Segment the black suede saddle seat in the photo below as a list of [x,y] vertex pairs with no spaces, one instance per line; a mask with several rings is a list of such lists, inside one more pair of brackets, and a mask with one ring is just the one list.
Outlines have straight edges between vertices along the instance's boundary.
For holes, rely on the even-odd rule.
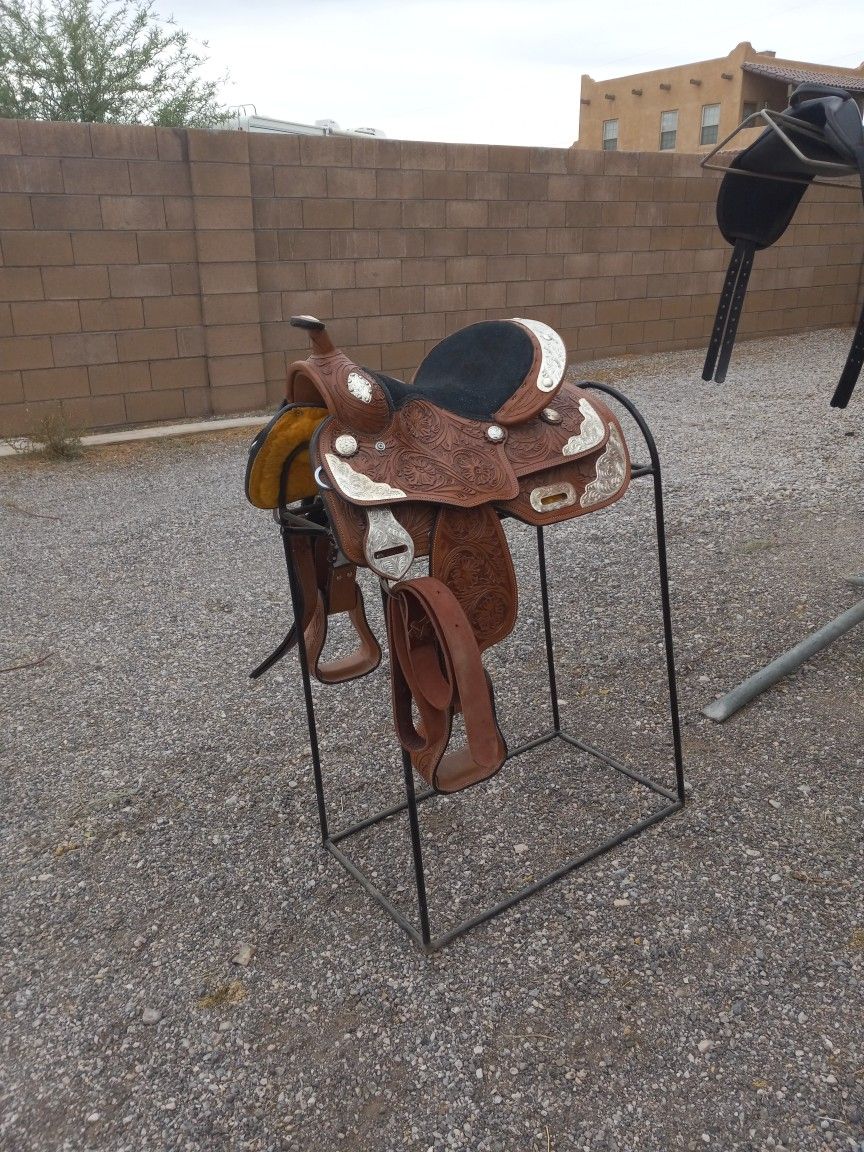
[[[852,95],[844,89],[805,83],[792,92],[788,109],[772,116],[765,132],[730,163],[717,195],[717,223],[725,239],[734,247],[721,295],[702,377],[722,382],[726,376],[755,253],[774,244],[786,230],[809,185],[820,176],[858,172],[864,196],[864,128],[861,111]],[[864,363],[864,316],[862,312],[847,360],[831,402],[833,407],[846,407]]]
[[449,336],[436,345],[422,361],[411,383],[378,373],[372,373],[389,396],[395,410],[412,400],[421,397],[437,407],[469,419],[489,420],[522,386],[534,363],[535,351],[528,331],[509,321],[487,321],[476,323]]

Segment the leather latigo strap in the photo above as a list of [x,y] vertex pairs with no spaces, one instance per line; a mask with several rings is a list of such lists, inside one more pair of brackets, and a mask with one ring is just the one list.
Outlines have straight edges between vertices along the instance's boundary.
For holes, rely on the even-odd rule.
[[[456,792],[491,777],[502,767],[508,751],[497,721],[491,684],[483,666],[478,645],[469,622],[452,591],[433,576],[395,583],[387,598],[387,623],[391,654],[391,680],[394,717],[398,738],[410,757],[413,768],[438,792]],[[466,747],[446,754],[455,713],[463,714]],[[413,706],[417,711],[420,724],[414,725]]]

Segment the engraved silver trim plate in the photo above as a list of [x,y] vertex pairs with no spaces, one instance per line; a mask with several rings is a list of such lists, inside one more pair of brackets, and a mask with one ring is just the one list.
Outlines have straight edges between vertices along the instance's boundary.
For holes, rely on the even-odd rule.
[[528,329],[538,340],[541,350],[541,365],[537,383],[538,389],[544,392],[551,392],[557,389],[563,379],[567,358],[566,348],[562,339],[551,327],[539,321],[521,318],[513,318],[513,322],[517,323]]
[[563,417],[557,410],[550,408],[545,408],[541,411],[540,416],[541,420],[551,425],[557,425],[563,423]]
[[587,399],[583,398],[579,402],[579,409],[583,416],[583,420],[578,434],[570,437],[562,449],[562,454],[567,457],[588,451],[602,443],[605,435],[605,426],[601,417]]
[[604,451],[597,461],[595,479],[588,484],[580,500],[580,507],[589,508],[610,498],[618,492],[627,478],[627,462],[623,439],[617,428],[613,426],[610,430],[609,440]]
[[325,453],[325,461],[331,478],[340,492],[349,500],[360,501],[407,499],[407,495],[404,491],[383,482],[376,482],[353,468],[346,461],[331,453]]
[[357,439],[353,436],[348,434],[343,434],[336,437],[334,441],[334,447],[339,456],[344,457],[350,457],[354,455],[358,452],[359,447]]
[[488,427],[485,434],[487,439],[493,443],[502,443],[506,436],[505,430],[500,426],[493,424]]
[[347,382],[347,387],[350,394],[365,404],[371,403],[372,397],[372,386],[370,381],[358,373],[353,371],[348,373]]
[[399,580],[406,574],[414,560],[414,546],[412,538],[405,528],[400,524],[388,507],[372,507],[365,509],[368,527],[364,542],[364,554],[369,568],[379,576],[389,580]]
[[576,503],[577,496],[575,488],[568,481],[552,485],[539,487],[532,490],[529,497],[530,504],[534,510],[541,513],[555,511],[563,507],[567,507]]

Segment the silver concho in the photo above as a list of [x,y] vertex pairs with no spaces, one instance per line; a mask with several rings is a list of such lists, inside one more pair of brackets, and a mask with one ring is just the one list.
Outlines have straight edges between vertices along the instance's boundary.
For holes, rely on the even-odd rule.
[[334,447],[339,456],[344,457],[350,457],[356,454],[359,447],[358,442],[355,437],[349,434],[341,434],[334,441]]
[[331,453],[325,453],[325,460],[331,477],[339,491],[349,500],[384,500],[405,499],[407,493],[384,482],[377,482],[352,468],[350,464]]
[[576,455],[587,451],[599,445],[603,441],[605,434],[605,428],[602,418],[586,398],[582,398],[579,402],[579,409],[583,416],[583,421],[578,434],[570,437],[562,449],[562,454],[566,456]]
[[529,498],[532,508],[538,512],[549,512],[575,504],[577,498],[575,488],[569,483],[563,482],[558,484],[535,488],[531,492]]
[[586,488],[580,500],[580,507],[589,508],[610,498],[621,488],[627,477],[626,455],[622,438],[617,428],[613,426],[610,430],[609,440],[604,451],[597,461],[595,478]]
[[566,367],[567,353],[563,340],[550,326],[538,321],[514,317],[514,322],[523,326],[533,333],[539,342],[541,350],[541,365],[537,383],[538,389],[544,392],[552,392],[560,385]]
[[541,420],[551,425],[557,425],[563,423],[563,417],[557,410],[550,408],[545,408],[541,411],[540,416]]
[[414,546],[412,538],[387,507],[372,507],[365,509],[368,527],[364,543],[364,553],[369,568],[382,578],[399,581],[407,572],[414,560]]
[[487,429],[485,434],[487,439],[493,443],[502,443],[506,436],[505,430],[498,425],[492,424]]
[[365,404],[371,403],[372,397],[372,386],[369,380],[358,373],[353,371],[348,373],[347,382],[347,387],[352,396],[358,399]]

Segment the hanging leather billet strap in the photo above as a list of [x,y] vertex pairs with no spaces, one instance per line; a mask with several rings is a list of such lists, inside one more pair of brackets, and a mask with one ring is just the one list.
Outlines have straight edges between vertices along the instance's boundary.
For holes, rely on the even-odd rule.
[[[391,681],[396,732],[403,748],[408,752],[413,768],[438,792],[455,792],[491,777],[502,767],[508,751],[496,717],[492,689],[473,630],[456,597],[445,584],[432,576],[397,582],[387,593],[387,624],[391,655]],[[464,717],[465,747],[444,755],[451,736],[453,717],[460,712]],[[413,707],[419,716],[419,726],[414,720]]]
[[[809,185],[825,163],[857,167],[864,196],[864,128],[858,104],[846,90],[808,83],[797,88],[790,98],[789,108],[779,117],[781,129],[802,155],[796,155],[776,129],[768,127],[757,140],[733,160],[721,184],[717,202],[717,222],[726,240],[734,247],[720,299],[702,375],[703,379],[723,382],[727,372],[755,253],[774,244],[783,235]],[[864,362],[864,316],[862,312],[849,355],[831,404],[836,407],[846,407]]]
[[[382,653],[366,618],[362,593],[356,579],[356,566],[348,562],[337,548],[328,529],[320,521],[322,513],[312,503],[317,491],[309,460],[309,439],[326,412],[319,407],[284,404],[253,442],[246,473],[246,496],[256,507],[271,508],[280,526],[287,568],[296,574],[301,603],[298,617],[279,646],[249,675],[257,680],[295,646],[302,631],[312,674],[322,683],[333,684],[361,677],[378,667]],[[325,662],[321,658],[326,643],[330,618],[346,612],[359,640],[356,650],[348,656]],[[289,511],[288,505],[300,501],[299,509]]]

